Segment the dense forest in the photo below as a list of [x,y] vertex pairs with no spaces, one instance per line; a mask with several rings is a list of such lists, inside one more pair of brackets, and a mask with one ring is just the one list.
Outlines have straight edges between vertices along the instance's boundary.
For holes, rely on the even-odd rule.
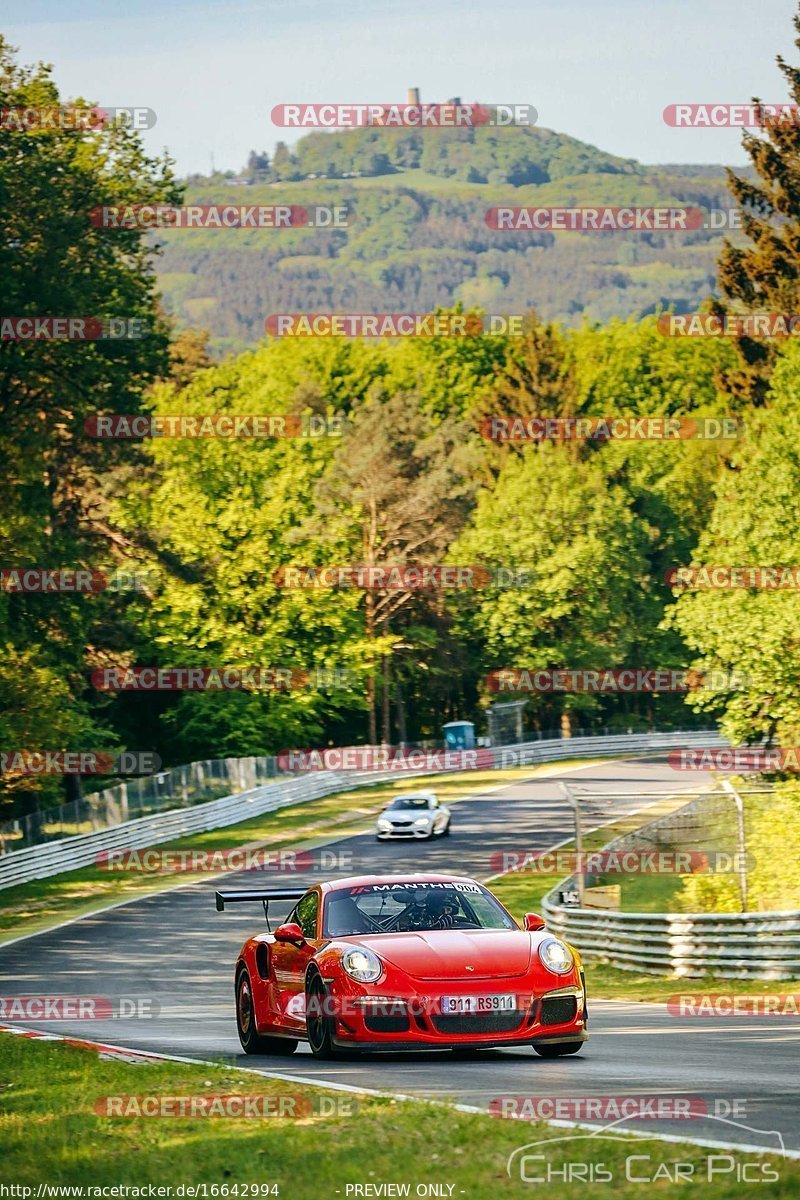
[[[780,126],[744,138],[753,169],[724,182],[718,173],[656,172],[543,130],[471,131],[473,140],[373,131],[308,136],[291,152],[252,156],[247,197],[352,197],[357,218],[347,231],[303,230],[264,231],[172,231],[158,243],[142,229],[98,230],[87,216],[98,205],[242,199],[230,179],[176,181],[168,161],[149,158],[130,129],[112,127],[21,132],[0,142],[1,260],[8,315],[118,318],[142,322],[146,337],[0,341],[0,441],[5,469],[2,569],[85,569],[101,578],[136,577],[135,585],[39,595],[5,584],[0,596],[2,746],[13,748],[156,750],[166,765],[207,757],[274,753],[290,746],[440,739],[443,721],[472,718],[482,734],[497,670],[694,670],[688,694],[526,693],[526,729],[681,727],[700,716],[742,742],[766,737],[791,746],[800,734],[800,688],[793,660],[800,626],[797,590],[698,590],[674,585],[676,566],[791,563],[800,533],[800,464],[794,427],[800,408],[800,350],[789,341],[664,336],[658,308],[795,312],[800,271],[800,131]],[[723,243],[717,234],[527,235],[492,232],[482,218],[499,186],[519,204],[688,203],[743,212],[742,234]],[[262,339],[268,311],[526,311],[522,336]],[[485,422],[493,416],[735,418],[735,438],[491,440]],[[287,567],[476,565],[486,569],[481,587],[286,586]],[[98,437],[98,416],[285,417],[290,437]],[[288,671],[293,685],[173,691],[108,690],[96,680],[142,667]],[[0,107],[60,103],[48,69],[22,67],[0,46]],[[3,809],[58,800],[63,780],[5,776]],[[522,572],[523,583],[509,587],[501,570]]]
[[[216,355],[237,351],[261,340],[268,314],[301,311],[423,311],[459,303],[491,312],[523,313],[534,307],[541,317],[567,325],[649,315],[661,309],[692,312],[716,289],[715,259],[732,205],[722,167],[646,167],[545,129],[512,127],[503,129],[356,130],[305,135],[292,151],[280,143],[274,155],[252,153],[242,175],[191,177],[186,184],[187,203],[315,204],[346,209],[346,227],[278,230],[198,230],[164,232],[157,272],[166,307],[183,324],[208,328]],[[652,231],[592,233],[493,230],[486,224],[487,209],[497,205],[684,205],[703,209],[703,227],[681,232]]]

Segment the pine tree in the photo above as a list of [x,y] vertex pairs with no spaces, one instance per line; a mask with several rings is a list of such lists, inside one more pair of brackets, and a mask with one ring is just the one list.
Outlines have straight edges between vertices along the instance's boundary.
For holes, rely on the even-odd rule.
[[[777,64],[786,81],[792,105],[798,106],[788,120],[762,113],[759,133],[745,132],[742,143],[751,161],[755,178],[746,178],[728,170],[728,185],[740,208],[743,231],[750,243],[739,247],[726,239],[719,261],[719,281],[725,300],[712,302],[711,310],[721,315],[731,311],[797,313],[800,300],[800,122],[794,119],[800,112],[800,68],[789,65],[779,54]],[[737,342],[739,365],[720,380],[727,392],[746,400],[763,405],[779,341],[740,337]],[[793,19],[796,32],[795,44],[800,50],[800,9]]]

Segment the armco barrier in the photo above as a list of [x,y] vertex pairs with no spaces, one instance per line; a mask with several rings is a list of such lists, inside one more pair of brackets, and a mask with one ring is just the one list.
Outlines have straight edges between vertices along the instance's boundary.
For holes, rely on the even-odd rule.
[[[559,891],[573,889],[574,875],[558,883],[544,898],[540,907],[549,931],[575,945],[583,957],[622,969],[647,974],[699,978],[708,973],[722,978],[787,979],[800,977],[800,911],[729,913],[632,913],[564,906],[558,903]],[[722,797],[715,793],[700,797],[681,808],[608,843],[607,849],[615,851],[662,845],[672,839],[679,843],[685,822],[695,823],[705,805],[715,805]]]
[[562,907],[552,902],[552,893],[541,903],[542,913],[551,932],[573,944],[586,959],[605,962],[617,968],[653,975],[672,975],[695,979],[709,973],[724,978],[790,979],[800,977],[800,911],[747,913],[672,914],[613,912]]
[[[423,767],[418,770],[349,772],[315,772],[296,778],[285,777],[273,783],[191,807],[153,814],[105,829],[10,852],[0,856],[0,889],[92,865],[101,851],[142,849],[193,834],[233,825],[271,811],[342,791],[400,778],[432,774],[430,768]],[[609,757],[662,751],[677,747],[727,746],[714,731],[695,731],[544,740],[493,749],[494,768],[535,764],[577,757]]]

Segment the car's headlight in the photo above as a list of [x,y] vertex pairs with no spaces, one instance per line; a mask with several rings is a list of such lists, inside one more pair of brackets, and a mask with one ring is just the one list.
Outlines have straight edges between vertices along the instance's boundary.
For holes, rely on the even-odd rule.
[[574,958],[569,948],[562,942],[554,938],[549,938],[540,943],[538,950],[540,960],[547,969],[556,974],[565,974],[571,971],[574,965]]
[[377,826],[380,829],[387,829],[391,828],[391,824],[389,820],[384,818],[378,819]]
[[375,982],[380,978],[383,968],[380,960],[371,950],[362,948],[352,948],[344,952],[341,959],[342,965],[347,974],[357,981],[367,983]]
[[424,825],[428,825],[430,822],[430,817],[422,817],[415,819],[414,824],[418,826]]

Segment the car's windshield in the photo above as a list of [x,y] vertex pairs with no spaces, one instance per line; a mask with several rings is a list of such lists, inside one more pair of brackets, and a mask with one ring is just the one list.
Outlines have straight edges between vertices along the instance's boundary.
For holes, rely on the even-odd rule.
[[473,882],[432,882],[402,881],[384,884],[364,884],[332,891],[326,896],[324,910],[324,937],[335,937],[366,933],[370,934],[455,929],[511,929],[517,926],[486,889]]
[[390,810],[405,809],[427,809],[431,803],[428,797],[411,797],[398,797],[388,806]]

